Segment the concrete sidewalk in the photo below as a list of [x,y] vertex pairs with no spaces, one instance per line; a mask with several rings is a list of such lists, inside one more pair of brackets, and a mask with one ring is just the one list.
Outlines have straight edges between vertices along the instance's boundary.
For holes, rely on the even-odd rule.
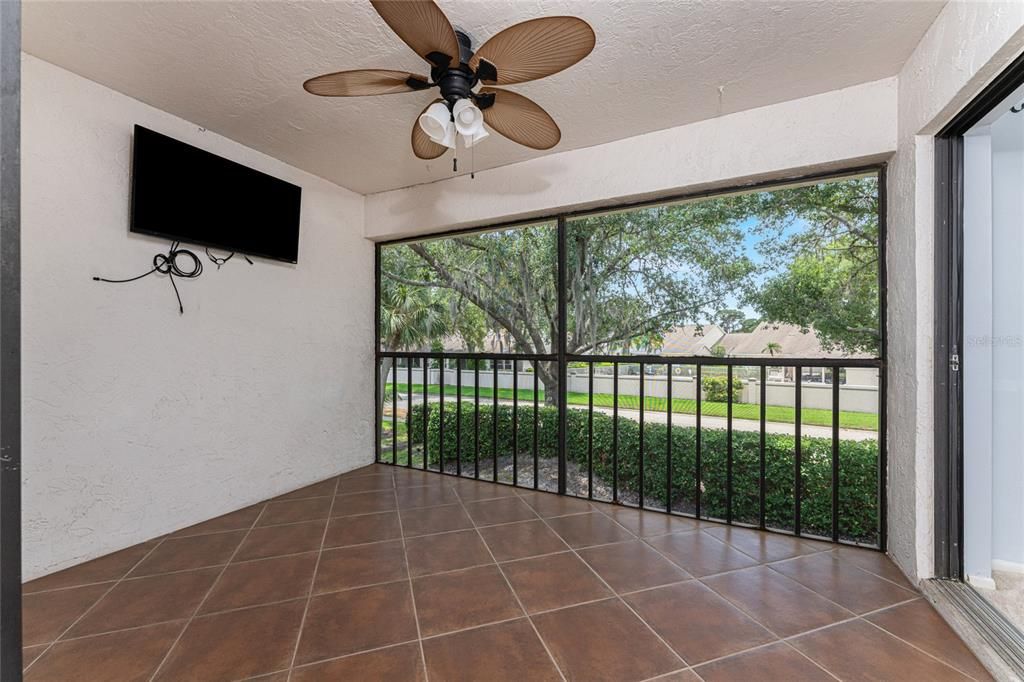
[[[840,428],[839,433],[840,440],[850,440],[854,441],[877,440],[878,436],[877,431],[845,428]],[[803,436],[819,438],[832,438],[832,427],[805,424],[801,426]],[[767,421],[765,427],[767,433],[794,435],[795,424]],[[732,422],[734,431],[760,432],[760,421],[734,418]],[[702,415],[701,422],[702,428],[726,430],[727,426],[727,419],[722,417]],[[696,427],[696,415],[673,413],[672,422],[674,426]],[[644,415],[645,423],[667,424],[667,413],[647,410]],[[640,416],[639,410],[619,408],[619,415],[639,422]],[[612,408],[595,407],[594,411],[610,415],[614,414]],[[413,405],[422,403],[422,395],[413,395]],[[399,409],[404,405],[406,396],[399,394]],[[586,406],[569,405],[569,409],[587,410]],[[455,396],[446,396],[445,403],[455,403]],[[501,405],[512,405],[512,400],[498,400]],[[439,402],[439,396],[430,395],[430,402]],[[492,405],[491,399],[481,399],[481,404]],[[520,405],[527,406],[532,405],[532,401],[520,401]],[[462,398],[465,402],[472,395]]]

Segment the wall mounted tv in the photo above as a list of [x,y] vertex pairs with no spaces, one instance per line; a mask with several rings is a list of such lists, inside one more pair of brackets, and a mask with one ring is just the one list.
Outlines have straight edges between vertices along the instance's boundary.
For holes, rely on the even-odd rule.
[[297,263],[301,188],[297,186],[137,125],[134,130],[130,231],[137,233],[159,236],[188,243]]

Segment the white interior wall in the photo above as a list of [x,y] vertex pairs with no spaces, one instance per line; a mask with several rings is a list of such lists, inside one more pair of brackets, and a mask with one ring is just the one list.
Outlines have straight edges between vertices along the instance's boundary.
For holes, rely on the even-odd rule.
[[[373,248],[362,236],[364,198],[45,62],[23,54],[22,202],[24,466],[24,577],[28,579],[127,546],[372,461]],[[135,122],[303,186],[298,266],[256,259],[253,267],[236,258],[219,270],[208,261],[199,280],[178,282],[186,312],[180,317],[169,281],[159,275],[125,286],[92,282],[91,276],[126,277],[145,271],[167,241],[128,234],[130,147]]]
[[907,575],[925,578],[934,575],[934,264],[934,135],[1024,48],[1024,2],[949,2],[901,69],[898,79],[898,149],[890,165],[888,195],[888,356],[890,389],[887,406],[889,470],[888,485],[889,552]]

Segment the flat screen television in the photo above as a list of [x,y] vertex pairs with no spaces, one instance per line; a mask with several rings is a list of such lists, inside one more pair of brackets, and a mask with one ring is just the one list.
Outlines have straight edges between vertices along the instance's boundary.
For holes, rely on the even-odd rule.
[[134,130],[130,231],[228,251],[265,257],[293,263],[297,263],[301,193],[300,187],[137,125]]

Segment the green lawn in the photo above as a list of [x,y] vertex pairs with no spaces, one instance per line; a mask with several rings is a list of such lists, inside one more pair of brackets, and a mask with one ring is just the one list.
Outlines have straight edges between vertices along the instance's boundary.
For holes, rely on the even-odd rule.
[[[839,427],[878,431],[878,414],[839,411]],[[801,413],[801,424],[832,426],[832,411],[813,408],[802,408]],[[795,423],[795,407],[768,405],[765,411],[766,422]],[[760,420],[760,406],[755,404],[733,403],[733,417],[737,419]],[[727,404],[723,402],[712,402],[704,400],[702,404],[702,415],[726,417]],[[672,399],[672,413],[696,414],[696,401],[689,399]],[[645,397],[645,410],[660,412],[666,412],[667,402],[665,398]],[[639,396],[619,395],[619,409],[639,409]],[[593,396],[594,407],[613,408],[613,394],[597,394]],[[567,398],[570,405],[588,405],[588,394],[569,392]],[[533,390],[519,389],[518,396],[519,402],[532,403],[534,399]],[[482,402],[493,398],[492,388],[480,387],[480,398]],[[498,399],[503,400],[513,400],[512,389],[498,389]],[[474,396],[474,387],[463,387],[463,400],[472,400]],[[445,386],[445,396],[457,396],[457,386]],[[400,382],[397,386],[400,396],[407,396],[408,385]],[[414,383],[412,390],[414,395],[423,396],[423,386]],[[428,390],[431,395],[438,395],[440,386],[431,384]],[[539,391],[537,398],[538,402],[544,403],[544,391]],[[386,396],[390,397],[392,388],[388,383]]]

